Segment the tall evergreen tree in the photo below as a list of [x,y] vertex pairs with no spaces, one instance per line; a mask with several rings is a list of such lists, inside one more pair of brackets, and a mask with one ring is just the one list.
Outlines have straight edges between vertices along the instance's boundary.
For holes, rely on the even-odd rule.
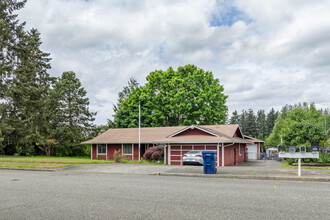
[[[9,104],[8,97],[8,93],[10,82],[13,76],[16,65],[19,61],[17,58],[17,54],[19,53],[17,46],[20,41],[19,35],[20,36],[25,33],[23,30],[25,23],[20,24],[16,14],[14,12],[24,7],[26,0],[22,1],[10,0],[0,0],[0,101],[1,99],[0,108],[0,153],[4,153],[4,147],[3,140],[5,140],[5,137],[13,131],[12,127],[8,120],[8,110]],[[14,147],[10,150],[12,154],[15,150]]]
[[267,122],[268,130],[268,134],[272,133],[273,128],[275,124],[275,122],[279,114],[278,112],[274,112],[276,111],[272,108],[270,112],[267,115]]
[[16,63],[18,62],[16,58],[19,52],[17,46],[20,41],[20,36],[25,33],[23,31],[25,23],[20,24],[17,18],[17,14],[14,14],[15,11],[20,9],[24,7],[26,0],[22,1],[12,0],[0,0],[0,98],[3,99],[5,98],[7,89],[8,81],[13,74],[12,72],[15,68]]
[[266,115],[264,110],[259,110],[257,113],[257,137],[260,139],[265,140],[269,134],[268,132],[268,128],[266,119]]
[[257,135],[257,130],[256,117],[252,109],[249,109],[246,116],[245,121],[245,125],[244,134],[252,137],[256,137]]
[[35,146],[39,146],[43,150],[49,135],[47,113],[49,100],[48,92],[53,79],[47,72],[50,67],[50,61],[49,54],[42,52],[39,48],[41,44],[40,35],[36,29],[32,29],[32,30],[21,36],[21,41],[18,47],[22,52],[17,57],[20,61],[14,71],[14,76],[11,84],[9,88],[9,108],[10,116],[9,120],[14,128],[14,132],[10,135],[12,144],[20,147],[19,151],[24,154],[31,153],[34,151]]
[[45,115],[47,111],[48,93],[52,79],[47,72],[50,67],[49,60],[50,62],[49,54],[42,52],[40,49],[41,42],[40,35],[36,29],[28,31],[24,30],[25,23],[20,23],[17,19],[17,15],[13,14],[15,10],[23,8],[26,1],[17,1],[1,1],[0,10],[1,19],[0,26],[1,31],[0,34],[0,73],[1,77],[0,88],[0,97],[2,101],[0,108],[1,118],[0,129],[6,134],[3,138],[6,144],[5,149],[8,154],[17,151],[22,154],[34,154],[35,148],[39,143],[43,143],[47,134]]
[[76,76],[74,72],[64,72],[60,78],[56,81],[53,89],[50,95],[52,102],[54,118],[53,125],[53,136],[57,142],[70,147],[75,147],[81,143],[93,130],[93,126],[94,116],[97,114],[89,111],[89,100],[86,96],[86,91],[79,80]]
[[236,109],[232,114],[231,118],[229,123],[232,124],[239,124],[240,118]]
[[246,118],[247,112],[243,109],[241,114],[240,117],[239,124],[242,130],[243,134],[245,134],[246,128]]

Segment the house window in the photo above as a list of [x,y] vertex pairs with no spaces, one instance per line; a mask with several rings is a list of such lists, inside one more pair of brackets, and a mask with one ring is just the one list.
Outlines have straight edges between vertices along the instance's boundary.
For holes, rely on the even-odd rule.
[[132,144],[123,144],[123,154],[126,155],[132,155],[133,151],[132,146]]
[[241,145],[239,143],[239,155],[241,155]]
[[98,144],[98,154],[106,154],[106,144]]

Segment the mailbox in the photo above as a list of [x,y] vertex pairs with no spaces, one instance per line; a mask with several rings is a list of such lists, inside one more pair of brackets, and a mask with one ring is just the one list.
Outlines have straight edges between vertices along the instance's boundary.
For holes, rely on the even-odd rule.
[[306,147],[303,145],[300,146],[300,151],[301,153],[305,153],[306,151]]
[[296,146],[294,145],[289,145],[289,152],[291,153],[295,153],[296,151]]
[[284,153],[286,151],[286,147],[283,145],[279,145],[278,150],[279,148],[279,152]]
[[315,153],[319,151],[319,142],[312,142],[311,145],[311,152]]

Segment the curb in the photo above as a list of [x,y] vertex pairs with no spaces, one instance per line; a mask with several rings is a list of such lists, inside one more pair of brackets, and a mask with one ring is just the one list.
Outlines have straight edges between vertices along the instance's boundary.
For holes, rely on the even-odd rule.
[[307,177],[279,176],[273,176],[243,175],[220,175],[200,174],[196,174],[176,173],[158,173],[152,175],[167,176],[188,177],[192,177],[213,178],[220,178],[239,179],[243,179],[264,180],[275,180],[294,181],[303,181],[324,182],[330,182],[330,178],[324,177]]
[[0,170],[17,170],[32,171],[44,171],[51,172],[55,172],[58,170],[54,169],[44,169],[28,168],[23,168],[7,167],[0,167]]

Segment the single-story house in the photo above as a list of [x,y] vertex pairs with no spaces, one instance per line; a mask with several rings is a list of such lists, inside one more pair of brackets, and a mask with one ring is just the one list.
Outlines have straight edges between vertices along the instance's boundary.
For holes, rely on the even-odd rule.
[[91,159],[99,158],[106,160],[114,160],[114,151],[120,150],[122,156],[132,160],[139,160],[149,147],[160,145],[164,147],[164,164],[173,165],[182,165],[182,156],[190,150],[217,150],[216,166],[229,166],[244,162],[245,158],[246,146],[253,143],[244,137],[239,126],[236,123],[231,125],[201,125],[166,127],[148,127],[140,128],[140,136],[139,133],[139,128],[122,128],[110,129],[96,137],[82,144],[91,144]]
[[252,142],[252,144],[249,144],[246,149],[247,151],[248,158],[249,160],[253,160],[262,159],[261,154],[262,152],[263,154],[263,147],[264,141],[244,135],[244,138]]

